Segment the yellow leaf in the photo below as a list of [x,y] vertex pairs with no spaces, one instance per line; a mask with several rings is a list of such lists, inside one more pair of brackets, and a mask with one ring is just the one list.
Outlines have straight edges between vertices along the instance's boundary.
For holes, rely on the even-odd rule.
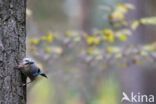
[[92,55],[93,55],[94,51],[94,49],[92,48],[88,48],[87,50],[87,54]]
[[52,50],[51,47],[45,47],[45,52],[49,54],[53,51]]
[[136,20],[137,21],[134,21],[131,25],[132,30],[136,30],[140,24],[140,22]]
[[34,45],[38,45],[40,42],[40,40],[38,39],[32,39],[31,38],[30,43]]
[[50,31],[47,35],[47,42],[51,43],[52,41],[53,43],[54,37],[54,36]]
[[127,39],[127,35],[123,34],[122,34],[118,36],[119,40],[123,42],[125,42]]
[[146,51],[141,51],[140,54],[142,56],[148,56],[150,54]]
[[60,47],[52,47],[52,51],[57,54],[62,54],[63,53],[63,49]]
[[103,31],[104,35],[111,35],[115,33],[110,29],[108,28],[109,29],[104,29]]
[[110,53],[120,53],[120,48],[116,47],[107,47],[107,52]]
[[107,42],[113,43],[115,40],[114,34],[112,30],[110,29],[106,29],[103,31],[104,35],[104,40],[109,41]]
[[66,33],[65,31],[65,35],[69,36],[69,37],[73,36],[73,33],[71,31],[67,31]]
[[134,5],[133,5],[129,3],[118,3],[117,6],[117,10],[120,10],[121,12],[126,13],[130,10],[131,10],[135,9]]
[[[78,41],[79,41],[81,35],[80,34],[78,31],[75,31],[71,30],[73,31],[70,30],[68,31],[66,31],[65,34],[66,37],[74,40],[75,42],[75,40]],[[84,34],[86,35],[87,34],[83,33]]]
[[45,41],[49,43],[53,42],[55,38],[54,34],[53,34],[50,32],[48,32],[47,35],[42,36],[41,39],[41,40]]
[[115,58],[122,58],[123,57],[122,53],[119,52],[115,54]]
[[99,38],[95,36],[87,36],[86,41],[88,45],[99,45],[100,43],[100,38]]
[[134,5],[129,3],[125,3],[125,5],[128,9],[133,10],[135,9],[135,6]]
[[110,18],[113,22],[114,21],[118,22],[116,21],[122,21],[126,18],[125,17],[124,13],[123,13],[119,11],[117,11],[113,12],[110,16]]
[[65,35],[69,37],[71,37],[75,35],[76,34],[78,34],[74,31],[68,31],[64,33],[66,34]]
[[156,17],[146,17],[148,18],[143,18],[140,20],[141,24],[150,25],[156,25]]
[[47,37],[46,36],[42,36],[41,39],[42,40],[46,41]]
[[118,5],[117,3],[116,11],[124,13],[127,13],[128,11],[128,10],[127,6],[123,3],[119,3]]
[[154,51],[156,48],[155,46],[151,44],[152,45],[146,45],[143,47],[145,51]]

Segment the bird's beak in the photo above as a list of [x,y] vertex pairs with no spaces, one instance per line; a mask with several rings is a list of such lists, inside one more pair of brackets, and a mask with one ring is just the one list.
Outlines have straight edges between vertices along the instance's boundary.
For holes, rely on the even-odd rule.
[[49,78],[45,75],[47,74],[41,73],[40,75],[46,78]]

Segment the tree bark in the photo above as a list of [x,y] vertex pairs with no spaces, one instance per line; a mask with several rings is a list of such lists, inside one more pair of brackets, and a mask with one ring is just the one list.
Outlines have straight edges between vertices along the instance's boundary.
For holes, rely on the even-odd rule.
[[26,88],[21,86],[26,80],[24,77],[22,80],[22,76],[20,72],[15,68],[19,63],[25,56],[26,47],[25,43],[26,37],[26,26],[25,28],[26,22],[26,11],[26,0],[0,0],[0,104],[26,104]]

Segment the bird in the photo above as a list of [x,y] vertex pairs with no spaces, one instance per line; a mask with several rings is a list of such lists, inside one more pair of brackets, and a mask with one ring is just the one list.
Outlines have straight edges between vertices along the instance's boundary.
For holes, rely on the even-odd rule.
[[31,58],[24,58],[20,64],[18,65],[18,69],[27,77],[30,79],[30,82],[29,82],[25,84],[24,85],[28,84],[34,81],[38,76],[42,76],[43,77],[48,78],[46,74],[42,72],[38,66],[36,64]]

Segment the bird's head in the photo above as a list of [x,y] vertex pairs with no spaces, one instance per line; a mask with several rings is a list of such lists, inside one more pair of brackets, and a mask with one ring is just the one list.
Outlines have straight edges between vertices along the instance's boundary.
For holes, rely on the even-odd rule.
[[24,58],[22,62],[23,65],[30,64],[34,64],[34,61],[30,58]]

